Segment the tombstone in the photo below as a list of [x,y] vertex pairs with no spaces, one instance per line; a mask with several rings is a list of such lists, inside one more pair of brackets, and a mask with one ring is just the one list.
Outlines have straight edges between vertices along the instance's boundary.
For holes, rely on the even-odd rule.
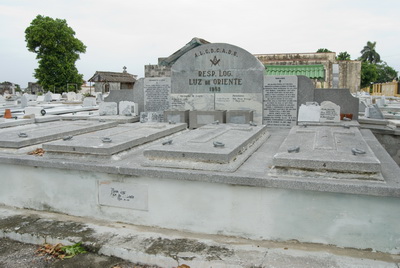
[[138,111],[137,106],[134,102],[126,101],[122,101],[120,102],[119,103],[119,113],[120,115],[129,116],[134,116],[138,115]]
[[263,81],[265,68],[259,60],[244,49],[228,44],[216,43],[202,45],[194,48],[181,55],[171,67],[171,84],[170,109],[206,111],[219,110],[254,110],[254,120],[258,124],[262,124],[263,104]]
[[75,101],[76,99],[76,93],[74,92],[68,92],[67,95],[67,100],[70,101]]
[[214,124],[225,123],[226,121],[226,111],[190,111],[189,114],[189,128],[192,129],[198,128],[205,125],[210,124]]
[[108,96],[104,98],[104,102],[115,102],[117,105],[117,110],[119,114],[118,108],[118,105],[120,101],[130,101],[134,102],[133,95],[133,90],[110,90],[110,92]]
[[44,102],[44,96],[43,95],[39,95],[39,97],[38,95],[36,101],[39,102]]
[[151,123],[162,122],[163,120],[163,113],[161,112],[141,112],[140,115],[140,122],[143,123]]
[[117,103],[113,102],[103,102],[99,104],[99,114],[100,116],[111,115],[117,115],[118,113],[117,107]]
[[163,114],[164,122],[177,123],[187,123],[185,124],[189,125],[189,110],[167,110],[169,111],[164,111],[164,116]]
[[61,94],[52,94],[52,100],[56,101],[60,101],[61,99]]
[[365,112],[365,110],[367,106],[366,102],[363,100],[361,100],[359,106],[359,112]]
[[314,94],[314,101],[320,103],[320,104],[324,101],[330,101],[340,106],[340,113],[347,114],[352,114],[353,121],[358,119],[359,99],[355,97],[350,93],[349,89],[315,89]]
[[375,119],[384,119],[384,117],[382,113],[377,104],[372,104],[374,105],[369,105],[365,110],[365,117]]
[[85,107],[92,107],[97,105],[96,98],[92,97],[87,97],[83,99],[83,102],[82,106]]
[[320,120],[321,108],[319,104],[315,102],[307,102],[306,104],[302,104],[299,109],[298,120],[300,122],[319,122]]
[[297,76],[265,76],[264,81],[264,111],[263,124],[272,127],[291,127],[297,125],[297,105],[298,80]]
[[385,96],[381,96],[381,98],[379,99],[377,99],[376,104],[377,104],[379,108],[384,107],[386,104],[386,100]]
[[5,98],[1,95],[0,96],[0,104],[4,104],[6,102]]
[[22,95],[20,100],[21,102],[21,108],[24,108],[28,106],[28,99],[26,95],[24,95],[26,94]]
[[171,107],[170,106],[171,82],[171,78],[167,77],[160,78],[144,78],[144,112],[163,112]]
[[61,98],[67,100],[68,98],[68,96],[66,92],[63,92]]
[[44,96],[44,102],[52,102],[53,99],[52,94],[51,92],[47,92]]
[[328,122],[332,122],[332,123],[336,122],[340,122],[340,106],[339,106],[334,103],[330,101],[325,101],[321,103],[320,110],[320,119],[319,121],[324,123]]
[[77,93],[76,95],[76,99],[74,100],[81,101],[83,100],[83,95],[81,93]]

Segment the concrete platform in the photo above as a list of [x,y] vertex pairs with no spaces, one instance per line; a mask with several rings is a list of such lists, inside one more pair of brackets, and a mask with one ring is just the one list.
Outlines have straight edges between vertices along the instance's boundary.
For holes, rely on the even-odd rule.
[[198,169],[218,171],[226,171],[230,172],[234,171],[256,150],[268,139],[269,134],[265,126],[255,126],[240,124],[210,124],[186,133],[167,143],[150,147],[144,151],[144,156],[149,160],[143,165],[147,166],[170,167],[177,168]]
[[[279,149],[273,160],[274,166],[282,168],[286,171],[291,168],[294,168],[308,171],[312,170],[317,171],[325,171],[341,173],[340,177],[352,178],[354,173],[358,174],[357,179],[371,179],[384,180],[381,176],[381,164],[362,136],[358,128],[354,127],[345,128],[341,127],[313,126],[305,127],[297,126],[292,128],[288,136]],[[346,173],[350,173],[348,177]],[[375,174],[377,176],[369,176]],[[296,148],[297,150],[290,148]]]
[[[94,220],[114,222],[190,232],[199,235],[221,235],[241,238],[258,243],[274,240],[284,242],[296,240],[303,243],[316,243],[320,245],[334,245],[338,247],[365,249],[394,254],[400,254],[400,177],[400,169],[370,131],[361,129],[359,133],[379,161],[383,180],[359,180],[344,178],[316,178],[308,174],[294,178],[285,174],[270,174],[274,166],[273,158],[290,132],[286,129],[268,129],[269,136],[234,172],[170,167],[146,166],[147,159],[143,152],[152,147],[171,146],[160,144],[171,139],[175,141],[193,130],[185,130],[125,151],[123,157],[85,161],[78,157],[58,158],[26,154],[12,154],[0,149],[0,186],[0,204],[16,207],[33,209],[90,218]],[[75,121],[62,121],[64,129],[71,127]],[[340,126],[340,132],[350,130]],[[99,122],[84,120],[85,124]],[[24,125],[14,129],[16,134]],[[79,137],[75,135],[71,141]]]
[[[84,217],[78,217],[28,210],[15,209],[8,207],[0,206],[0,238],[7,238],[26,243],[41,245],[45,243],[70,245],[80,242],[93,252],[107,256],[118,257],[131,262],[172,268],[185,264],[191,267],[202,268],[214,267],[219,268],[265,267],[312,268],[330,267],[335,268],[351,268],[355,267],[372,268],[398,268],[400,264],[400,255],[395,255],[375,252],[306,243],[300,243],[296,241],[281,242],[273,241],[256,241],[219,235],[201,235],[176,231],[103,221],[89,219]],[[80,262],[81,267],[91,267],[92,263]],[[63,267],[69,267],[69,260],[63,260]],[[90,259],[86,261],[94,261]]]

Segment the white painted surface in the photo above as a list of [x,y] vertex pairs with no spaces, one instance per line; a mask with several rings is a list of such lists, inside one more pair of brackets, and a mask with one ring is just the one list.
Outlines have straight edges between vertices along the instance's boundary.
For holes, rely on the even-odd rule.
[[[16,207],[54,211],[74,215],[142,225],[189,231],[198,233],[219,234],[243,237],[258,240],[289,240],[294,239],[304,242],[311,242],[336,245],[341,247],[370,248],[380,251],[395,253],[400,253],[400,200],[396,198],[332,193],[243,186],[183,180],[178,178],[162,179],[143,177],[134,177],[101,173],[1,164],[0,189],[0,203]],[[123,207],[101,206],[98,201],[98,184],[110,181],[119,185],[142,185],[148,188],[148,211],[136,210]]]

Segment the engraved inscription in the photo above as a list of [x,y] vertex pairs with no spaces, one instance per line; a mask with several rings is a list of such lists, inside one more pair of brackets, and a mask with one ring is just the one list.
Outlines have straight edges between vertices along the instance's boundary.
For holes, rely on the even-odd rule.
[[273,127],[291,127],[297,124],[297,76],[284,76],[280,77],[270,76],[266,76],[264,86],[264,116],[263,121],[265,125]]

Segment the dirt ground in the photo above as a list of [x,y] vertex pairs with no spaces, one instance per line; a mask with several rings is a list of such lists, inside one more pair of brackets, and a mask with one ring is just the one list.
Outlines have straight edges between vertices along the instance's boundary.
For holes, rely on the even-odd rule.
[[36,252],[40,246],[36,245],[26,244],[8,239],[2,238],[0,240],[0,268],[57,268],[80,268],[78,267],[87,268],[161,268],[157,266],[155,266],[131,263],[118,258],[104,256],[92,253],[79,254],[72,258],[62,260],[46,256],[39,256]]

